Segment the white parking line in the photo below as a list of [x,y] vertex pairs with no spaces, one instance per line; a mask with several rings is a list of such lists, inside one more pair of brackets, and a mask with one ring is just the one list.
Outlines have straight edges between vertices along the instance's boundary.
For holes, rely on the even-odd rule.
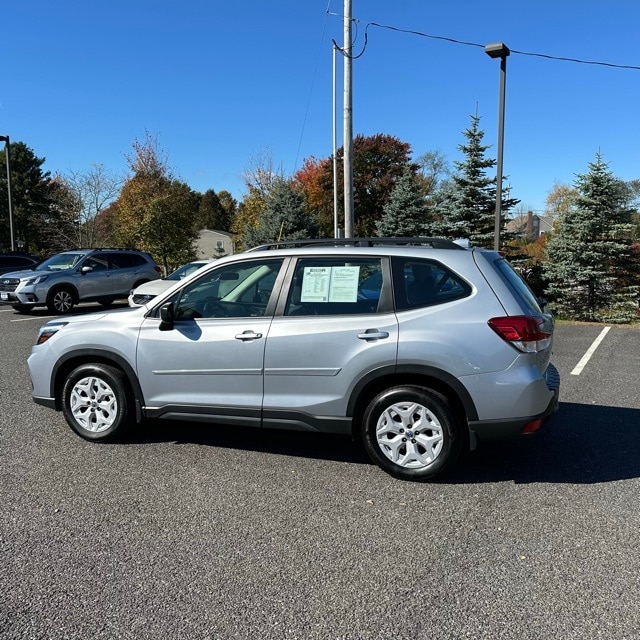
[[42,320],[55,317],[57,316],[50,315],[48,316],[43,316],[29,317],[13,319],[12,318],[11,322],[18,322],[34,320]]
[[609,331],[611,327],[606,325],[603,329],[576,366],[571,372],[571,375],[580,375],[580,374],[594,353]]

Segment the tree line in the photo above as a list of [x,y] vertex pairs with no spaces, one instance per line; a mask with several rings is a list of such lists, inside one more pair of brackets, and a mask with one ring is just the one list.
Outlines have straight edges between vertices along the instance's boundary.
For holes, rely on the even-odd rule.
[[[344,228],[342,169],[343,149],[336,152],[338,207],[334,212],[333,157],[319,159],[309,157],[292,177],[275,168],[268,152],[253,159],[244,176],[246,192],[239,203],[226,191],[196,192],[174,174],[154,135],[147,133],[142,141],[135,140],[127,160],[129,171],[123,179],[97,164],[83,172],[52,175],[42,169],[44,161],[22,142],[11,143],[11,155],[14,235],[23,250],[44,256],[74,247],[127,246],[149,251],[167,272],[195,257],[194,246],[200,229],[206,228],[234,233],[239,250],[264,243],[318,237],[333,237],[336,214],[338,228]],[[510,189],[502,189],[502,217],[501,248],[539,296],[547,298],[551,310],[560,317],[591,321],[632,322],[638,318],[640,256],[639,225],[640,180],[625,182],[614,177],[599,151],[584,174],[578,174],[573,185],[554,185],[548,196],[546,211],[554,226],[549,233],[534,239],[508,224],[516,216],[519,200],[511,196]],[[410,145],[391,135],[355,136],[353,143],[354,196],[354,228],[357,236],[433,236],[469,239],[474,246],[493,248],[496,192],[495,160],[489,156],[478,114],[474,114],[458,148],[463,158],[450,165],[441,151],[430,151],[414,159]],[[0,180],[0,249],[9,245],[6,177]]]

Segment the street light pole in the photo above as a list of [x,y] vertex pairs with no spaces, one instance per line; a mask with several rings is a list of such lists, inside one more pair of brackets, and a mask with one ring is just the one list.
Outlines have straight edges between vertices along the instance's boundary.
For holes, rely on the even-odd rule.
[[506,58],[511,54],[509,49],[502,41],[485,46],[485,53],[492,58],[500,58],[500,83],[499,106],[498,139],[497,169],[496,188],[496,202],[494,236],[494,249],[499,251],[500,243],[501,215],[502,201],[503,163],[504,131],[505,92],[506,84]]
[[10,247],[11,251],[15,251],[15,247],[13,223],[12,193],[11,186],[10,154],[10,140],[9,136],[0,136],[0,141],[5,141],[5,153],[6,159],[7,181],[8,203],[10,235]]

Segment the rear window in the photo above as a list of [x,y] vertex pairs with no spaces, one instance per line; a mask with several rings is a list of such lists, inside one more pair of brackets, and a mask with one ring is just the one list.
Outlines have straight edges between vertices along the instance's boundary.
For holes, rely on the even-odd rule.
[[145,259],[140,254],[124,253],[114,253],[109,255],[112,267],[113,268],[130,268],[140,266],[146,263]]
[[534,311],[542,313],[542,311],[535,295],[522,278],[505,259],[495,260],[495,264],[498,271],[508,283],[517,296],[525,305]]
[[397,310],[403,310],[424,307],[442,304],[466,297],[471,294],[471,286],[458,275],[437,261],[394,257],[392,261],[394,288]]

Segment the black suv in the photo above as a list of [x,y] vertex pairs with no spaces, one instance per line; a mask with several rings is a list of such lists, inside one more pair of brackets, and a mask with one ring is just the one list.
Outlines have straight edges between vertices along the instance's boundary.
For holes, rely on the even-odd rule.
[[21,252],[8,252],[6,253],[0,253],[0,274],[4,274],[21,270],[32,269],[41,262],[40,258]]

